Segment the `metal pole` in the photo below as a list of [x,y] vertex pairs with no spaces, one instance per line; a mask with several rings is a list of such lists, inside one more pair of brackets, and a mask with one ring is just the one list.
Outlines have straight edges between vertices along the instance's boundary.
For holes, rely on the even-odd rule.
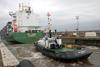
[[77,24],[76,33],[77,31],[77,37],[79,37],[79,16],[76,16]]
[[51,38],[52,37],[51,30],[51,22],[50,15],[51,17],[50,13],[47,14],[48,18],[48,27],[49,37]]
[[49,12],[48,11],[47,17],[48,15],[48,29],[51,30],[51,21],[50,16],[51,16]]

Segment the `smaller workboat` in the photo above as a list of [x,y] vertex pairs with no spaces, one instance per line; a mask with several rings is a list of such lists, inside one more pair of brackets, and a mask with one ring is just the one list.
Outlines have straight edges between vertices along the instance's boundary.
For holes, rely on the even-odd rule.
[[92,54],[92,51],[89,51],[91,50],[84,47],[82,47],[71,45],[73,46],[69,45],[66,45],[62,44],[62,39],[58,38],[60,37],[56,35],[54,36],[55,35],[51,36],[52,35],[50,30],[49,35],[47,35],[43,38],[41,39],[36,43],[35,44],[36,47],[42,54],[54,59],[64,61],[74,61],[86,59]]
[[51,21],[49,12],[47,16],[48,16],[48,31],[44,37],[37,42],[35,44],[36,48],[43,54],[49,57],[57,60],[66,61],[75,61],[79,60],[86,59],[92,54],[92,50],[91,52],[89,49],[77,46],[65,45],[62,43],[62,39],[60,38],[59,37],[56,32],[56,29],[54,34],[54,31],[52,34],[51,29],[51,25],[50,23]]

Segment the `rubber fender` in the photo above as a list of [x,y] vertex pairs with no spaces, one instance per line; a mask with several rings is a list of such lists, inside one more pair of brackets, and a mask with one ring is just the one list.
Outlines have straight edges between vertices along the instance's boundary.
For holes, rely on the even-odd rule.
[[16,66],[19,67],[35,67],[32,63],[31,61],[27,60],[23,60]]

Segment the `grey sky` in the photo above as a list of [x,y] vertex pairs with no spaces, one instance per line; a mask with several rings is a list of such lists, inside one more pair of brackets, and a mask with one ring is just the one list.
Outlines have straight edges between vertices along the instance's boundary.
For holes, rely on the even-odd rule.
[[53,28],[57,28],[59,30],[75,30],[76,26],[76,23],[75,16],[80,16],[79,23],[80,21],[80,30],[90,30],[94,29],[92,30],[98,29],[96,30],[100,29],[100,18],[99,20],[100,16],[100,4],[99,6],[100,0],[0,0],[0,10],[1,8],[0,13],[0,30],[6,23],[6,22],[10,20],[11,19],[9,15],[8,14],[9,11],[12,11],[17,9],[18,8],[18,4],[22,2],[27,3],[29,3],[34,11],[35,13],[39,14],[39,15],[41,18],[40,23],[41,21],[41,25],[45,25],[43,26],[47,25],[47,17],[46,15],[48,11],[50,12],[52,16],[52,20]]

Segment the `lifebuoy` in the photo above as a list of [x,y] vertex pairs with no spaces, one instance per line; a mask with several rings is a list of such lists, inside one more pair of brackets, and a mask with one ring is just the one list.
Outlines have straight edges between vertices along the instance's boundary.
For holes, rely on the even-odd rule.
[[16,22],[13,22],[13,32],[17,32],[17,26]]

